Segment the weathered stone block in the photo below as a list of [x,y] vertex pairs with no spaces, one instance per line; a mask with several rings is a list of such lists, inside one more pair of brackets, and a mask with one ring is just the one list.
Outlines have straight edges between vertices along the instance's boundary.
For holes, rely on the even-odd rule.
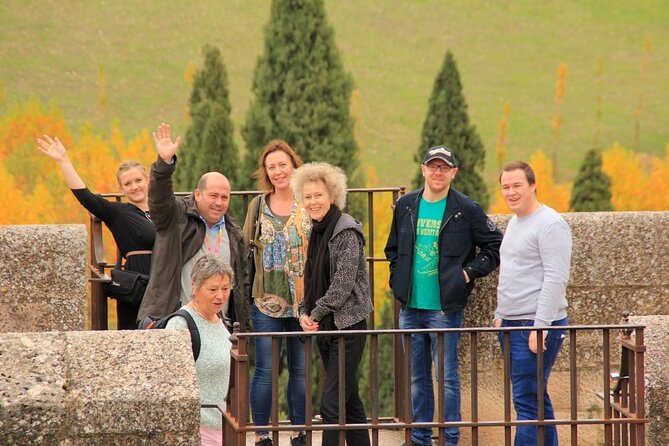
[[67,377],[68,369],[65,360],[65,339],[63,333],[10,333],[0,335],[0,444],[54,444],[66,420],[65,398],[67,391]]
[[143,330],[137,331],[35,333],[0,333],[0,444],[71,445],[147,445],[162,444],[199,445],[199,393],[188,331]]
[[87,234],[85,225],[20,225],[16,226],[0,226],[0,310],[0,332],[32,332],[58,330],[66,331],[86,329],[88,312],[87,297]]

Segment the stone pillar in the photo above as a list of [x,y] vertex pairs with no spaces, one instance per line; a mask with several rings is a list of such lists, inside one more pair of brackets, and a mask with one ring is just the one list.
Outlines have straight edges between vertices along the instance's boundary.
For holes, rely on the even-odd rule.
[[189,334],[186,330],[141,330],[131,331],[60,332],[36,333],[0,333],[0,444],[5,445],[151,445],[199,446],[199,393]]
[[630,316],[630,323],[645,325],[644,334],[644,339],[647,349],[645,355],[645,396],[646,416],[649,420],[646,430],[646,445],[651,446],[664,446],[669,445],[669,367],[668,369],[669,359],[669,315],[655,315],[651,316]]
[[69,331],[86,329],[88,316],[87,293],[87,233],[85,225],[18,225],[16,226],[0,226],[0,332],[35,332],[57,330]]

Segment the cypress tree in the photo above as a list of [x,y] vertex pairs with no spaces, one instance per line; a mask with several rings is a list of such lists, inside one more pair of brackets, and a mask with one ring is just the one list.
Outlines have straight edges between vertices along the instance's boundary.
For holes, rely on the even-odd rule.
[[[467,112],[467,104],[462,91],[462,86],[455,60],[451,52],[447,51],[442,67],[435,80],[433,89],[429,102],[427,114],[423,126],[420,143],[415,159],[420,164],[427,149],[433,146],[444,145],[454,150],[459,170],[454,182],[453,187],[478,202],[484,210],[487,209],[488,203],[487,189],[479,173],[484,164],[485,152],[483,145],[474,125],[470,124]],[[414,183],[414,187],[420,187],[425,183],[419,167]]]
[[584,160],[574,181],[573,189],[570,204],[570,209],[576,212],[585,212],[608,211],[613,210],[611,202],[611,180],[602,170],[602,162],[600,150],[592,149],[587,152]]
[[356,170],[358,166],[358,149],[354,136],[354,125],[349,108],[353,85],[351,77],[344,70],[340,55],[335,45],[333,28],[327,23],[323,0],[273,0],[269,22],[265,28],[265,52],[259,59],[254,73],[253,90],[255,98],[248,111],[242,133],[247,149],[243,170],[243,182],[246,189],[254,187],[250,174],[256,167],[261,148],[270,140],[279,138],[288,142],[305,162],[316,161],[325,161],[342,168],[348,176],[350,185],[356,181]]
[[239,159],[238,150],[233,139],[233,126],[230,116],[231,108],[229,98],[227,75],[220,51],[217,47],[207,45],[203,48],[204,64],[203,68],[195,73],[192,92],[189,103],[191,123],[186,132],[184,141],[177,154],[180,158],[176,174],[179,190],[194,190],[201,175],[209,171],[218,171],[224,174],[230,181],[233,189],[238,189],[238,169]]

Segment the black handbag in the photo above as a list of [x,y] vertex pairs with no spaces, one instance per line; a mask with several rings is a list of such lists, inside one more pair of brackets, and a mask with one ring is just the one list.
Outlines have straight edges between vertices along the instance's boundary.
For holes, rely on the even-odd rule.
[[246,260],[246,271],[245,294],[249,302],[253,300],[252,292],[254,280],[256,272],[255,262],[255,258],[254,254],[256,249],[255,242],[258,238],[259,234],[259,218],[261,206],[262,195],[257,197],[256,215],[254,220],[254,224],[252,228],[253,239],[249,241],[249,247]]
[[[141,303],[149,280],[149,275],[123,269],[119,258],[115,269],[111,270],[111,280],[104,284],[104,292],[107,297],[115,299],[119,302],[137,306]],[[131,251],[126,254],[126,258],[132,255],[145,254],[151,254],[151,251]]]

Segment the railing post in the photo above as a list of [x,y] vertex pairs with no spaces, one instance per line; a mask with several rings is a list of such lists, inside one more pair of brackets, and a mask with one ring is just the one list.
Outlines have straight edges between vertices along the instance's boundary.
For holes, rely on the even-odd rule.
[[91,298],[91,326],[92,330],[108,330],[108,319],[107,314],[108,310],[107,299],[104,294],[103,285],[99,280],[98,274],[103,274],[107,264],[105,260],[104,253],[102,230],[102,222],[90,213],[90,238],[89,243],[91,272],[90,270]]
[[[634,372],[636,376],[636,412],[637,418],[642,419],[646,417],[645,412],[645,369],[644,354],[645,350],[644,339],[644,332],[643,328],[635,328],[635,350],[634,354],[635,358],[635,367]],[[636,425],[636,433],[635,444],[638,446],[645,446],[645,424],[641,423]]]
[[233,333],[230,338],[232,344],[231,357],[231,368],[230,372],[231,380],[228,396],[228,402],[226,411],[229,419],[227,419],[224,427],[225,435],[225,444],[232,446],[244,446],[246,443],[246,433],[238,429],[246,427],[249,407],[248,396],[249,358],[247,353],[248,343],[248,338],[242,336],[238,336],[240,332],[240,326],[239,322],[235,322],[233,326]]

